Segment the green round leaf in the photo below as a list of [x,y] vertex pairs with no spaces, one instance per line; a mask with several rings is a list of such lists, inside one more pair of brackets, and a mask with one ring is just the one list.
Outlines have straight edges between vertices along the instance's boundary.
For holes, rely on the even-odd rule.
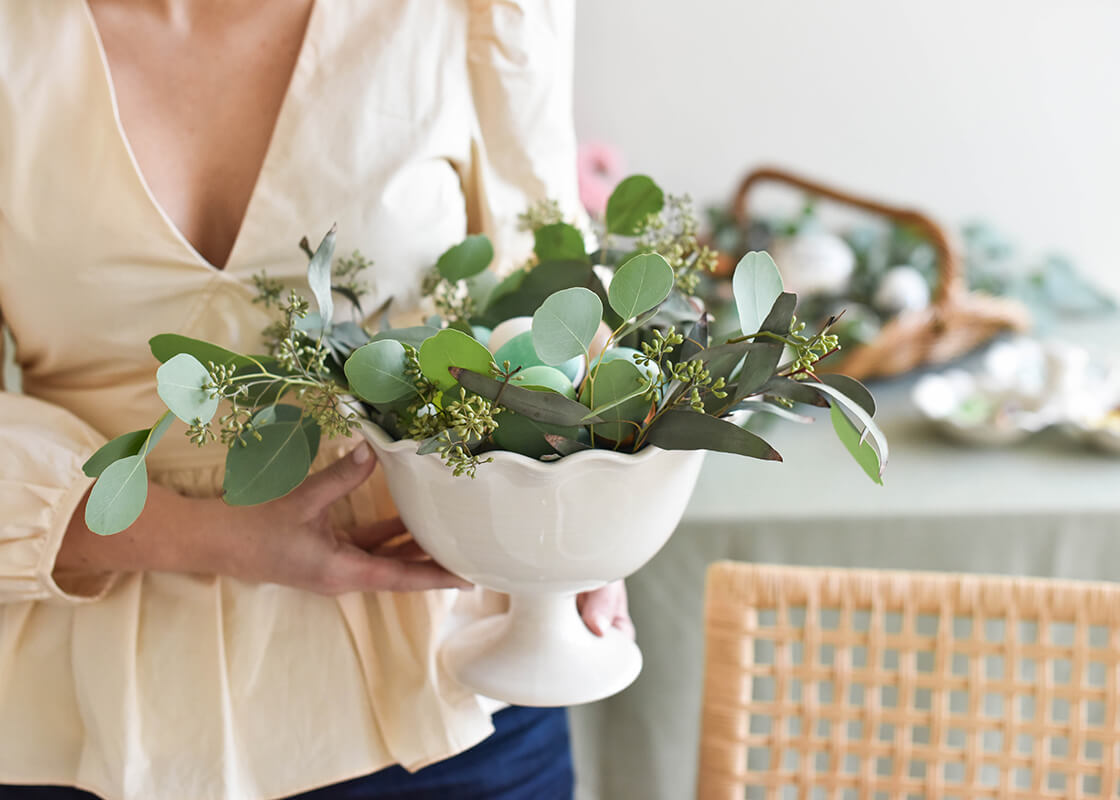
[[638,234],[646,218],[661,211],[664,205],[664,195],[662,191],[652,179],[643,175],[634,175],[625,179],[616,187],[608,201],[606,212],[607,232],[629,236]]
[[188,424],[192,424],[197,420],[203,423],[209,422],[218,408],[219,400],[210,396],[210,391],[204,387],[211,382],[209,372],[198,359],[188,353],[181,353],[168,360],[157,371],[157,393],[174,415]]
[[439,257],[436,265],[439,272],[443,277],[452,282],[467,278],[485,270],[492,261],[494,253],[490,240],[483,234],[469,236],[462,242],[450,248]]
[[587,256],[585,244],[582,234],[578,229],[566,223],[556,223],[538,228],[534,235],[535,244],[534,250],[540,262],[556,260],[586,260]]
[[537,354],[546,365],[555,366],[587,353],[589,346],[597,331],[602,318],[602,302],[594,292],[580,286],[555,292],[545,300],[533,315],[532,332],[532,342]]
[[775,302],[783,291],[783,284],[778,268],[768,253],[752,251],[743,256],[735,269],[732,282],[732,287],[740,322],[740,328],[743,333],[749,335],[757,332],[770,312]]
[[619,359],[600,364],[593,374],[593,383],[583,388],[581,401],[607,422],[595,424],[592,430],[595,436],[604,437],[613,441],[624,441],[637,432],[639,426],[629,423],[641,423],[651,410],[651,401],[644,397],[650,381],[643,371],[632,361]]
[[85,512],[85,521],[88,528],[95,533],[102,535],[115,534],[127,528],[138,518],[146,502],[148,479],[144,458],[140,455],[133,455],[115,461],[102,471],[89,496]]
[[254,505],[281,497],[299,485],[307,475],[311,462],[311,454],[306,432],[299,419],[292,419],[289,412],[279,411],[286,406],[277,406],[276,422],[256,427],[261,439],[250,436],[244,437],[245,445],[234,445],[227,454],[223,485],[225,501],[232,505]]
[[666,299],[674,286],[675,276],[672,268],[662,256],[655,253],[638,255],[628,260],[617,270],[610,283],[608,297],[611,306],[623,320],[630,320],[657,306]]
[[355,351],[345,363],[344,370],[351,389],[358,397],[372,404],[382,404],[391,403],[415,391],[415,387],[405,374],[407,361],[404,347],[400,342],[392,339],[386,339],[364,345]]
[[474,338],[460,331],[452,329],[445,329],[423,342],[419,351],[419,362],[423,374],[444,392],[458,385],[458,381],[447,371],[451,367],[459,367],[486,375],[490,375],[490,368],[493,358],[489,350]]

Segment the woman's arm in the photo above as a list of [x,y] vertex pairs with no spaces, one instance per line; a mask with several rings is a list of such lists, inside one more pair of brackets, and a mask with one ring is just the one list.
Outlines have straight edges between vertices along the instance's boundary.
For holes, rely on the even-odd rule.
[[287,496],[259,506],[231,507],[219,499],[191,499],[152,483],[145,509],[133,526],[118,534],[106,537],[91,533],[83,522],[85,499],[70,520],[56,560],[56,572],[80,574],[151,570],[225,575],[248,581],[277,583],[329,595],[355,591],[408,591],[439,588],[467,588],[471,585],[426,559],[413,542],[393,543],[406,532],[398,519],[386,520],[362,529],[343,531],[330,524],[328,507],[361,485],[370,476],[377,461],[367,444],[362,444],[350,454],[312,476]]

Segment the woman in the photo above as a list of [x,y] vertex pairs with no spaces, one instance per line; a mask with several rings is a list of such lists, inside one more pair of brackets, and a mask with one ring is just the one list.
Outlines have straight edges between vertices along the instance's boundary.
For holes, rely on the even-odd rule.
[[[159,410],[146,339],[168,330],[252,352],[269,317],[253,300],[252,275],[261,271],[299,285],[306,263],[294,242],[339,222],[339,253],[358,249],[374,260],[368,309],[392,297],[399,318],[415,303],[421,271],[468,230],[487,230],[507,266],[524,255],[514,234],[516,215],[531,201],[551,196],[576,209],[570,105],[571,3],[385,0],[63,0],[48,3],[0,0],[0,307],[16,341],[26,395],[0,394],[0,785],[0,797],[89,797],[74,790],[17,788],[14,784],[80,787],[106,799],[278,798],[333,784],[313,797],[567,797],[572,789],[563,712],[522,709],[496,711],[493,704],[448,681],[436,666],[435,651],[455,602],[460,581],[396,540],[401,529],[367,447],[324,446],[319,471],[288,496],[264,506],[234,509],[218,501],[224,452],[169,435],[151,459],[149,505],[132,529],[111,538],[94,537],[81,522],[88,484],[80,465],[107,438],[147,423]],[[630,627],[620,584],[583,599],[590,628]]]

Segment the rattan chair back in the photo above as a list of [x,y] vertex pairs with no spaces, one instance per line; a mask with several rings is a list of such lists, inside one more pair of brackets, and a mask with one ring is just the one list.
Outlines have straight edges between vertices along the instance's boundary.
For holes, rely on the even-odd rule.
[[706,606],[706,658],[698,794],[700,800],[806,798],[960,800],[1116,797],[1120,795],[1118,670],[1120,666],[1120,585],[1049,580],[907,572],[804,568],[718,563],[708,571]]

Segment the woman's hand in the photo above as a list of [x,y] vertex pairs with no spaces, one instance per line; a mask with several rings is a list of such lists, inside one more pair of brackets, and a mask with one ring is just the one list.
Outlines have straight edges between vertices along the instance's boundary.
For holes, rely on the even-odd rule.
[[88,531],[83,521],[84,506],[75,513],[55,563],[58,571],[78,570],[89,572],[157,570],[225,575],[248,581],[277,583],[329,595],[358,591],[409,591],[442,588],[470,588],[470,584],[433,563],[407,534],[398,518],[351,530],[340,530],[329,522],[328,507],[361,485],[371,474],[377,460],[364,442],[348,455],[309,477],[288,495],[260,506],[232,507],[217,499],[190,499],[153,484],[147,506],[133,527],[111,537],[100,537]]
[[635,636],[635,630],[628,611],[627,596],[624,582],[620,580],[609,584],[597,590],[581,594],[577,599],[577,604],[584,622],[592,632],[599,636],[603,636],[613,626],[633,640]]

